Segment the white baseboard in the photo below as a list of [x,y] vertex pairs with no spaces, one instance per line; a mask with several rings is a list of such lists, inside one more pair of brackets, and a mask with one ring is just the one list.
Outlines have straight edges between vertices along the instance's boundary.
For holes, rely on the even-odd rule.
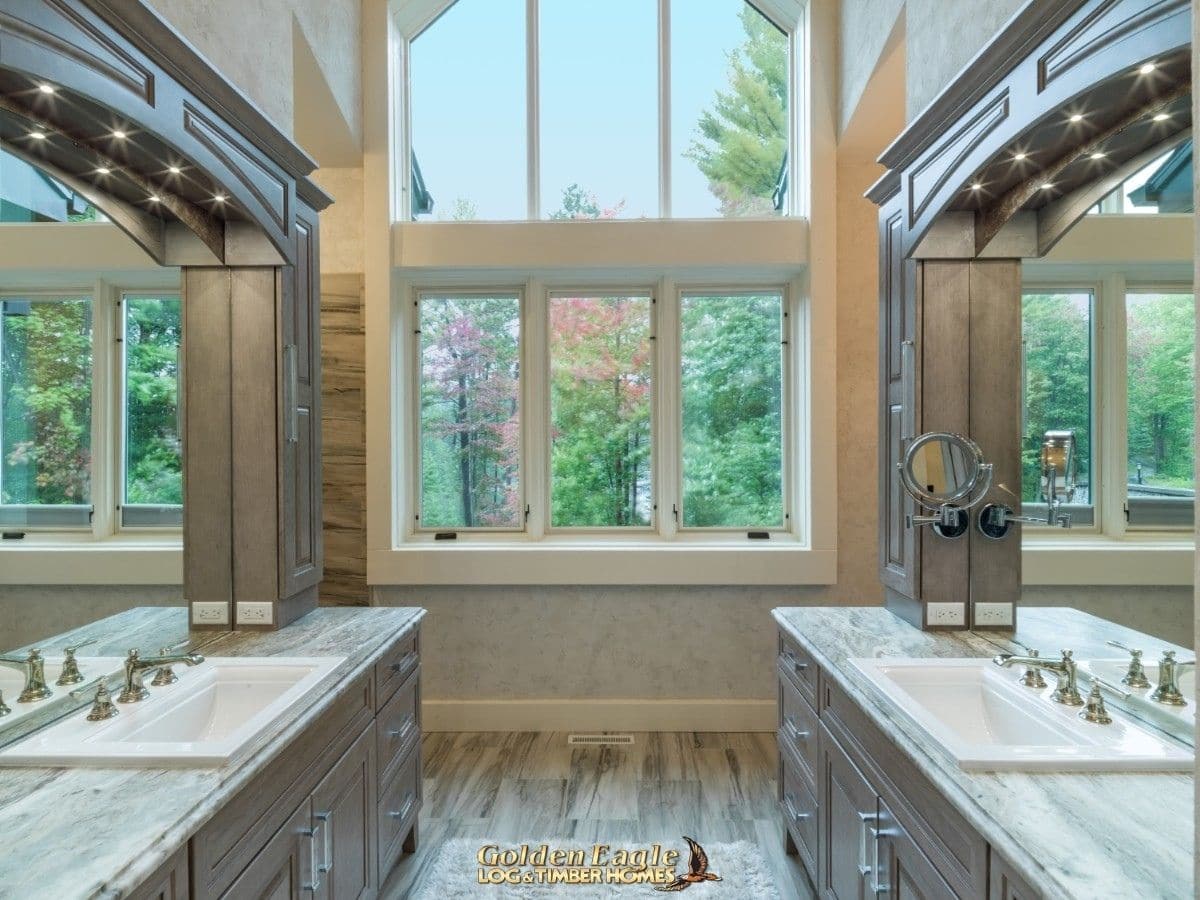
[[777,724],[776,701],[748,699],[728,700],[700,700],[680,699],[658,700],[443,700],[429,699],[422,702],[422,729],[427,732],[450,731],[638,731],[774,732]]

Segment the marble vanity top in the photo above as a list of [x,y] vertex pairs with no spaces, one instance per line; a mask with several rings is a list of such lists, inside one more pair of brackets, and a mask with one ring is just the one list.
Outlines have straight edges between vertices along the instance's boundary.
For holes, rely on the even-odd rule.
[[[1000,651],[1021,652],[1003,632],[921,632],[882,608],[780,608],[772,611],[779,625],[811,652],[827,673],[873,720],[986,839],[1045,898],[1193,898],[1193,776],[1186,774],[964,772],[938,744],[895,707],[847,661],[855,657],[988,657]],[[1044,653],[1068,646],[1080,660],[1091,655],[1113,655],[1104,640],[1132,641],[1148,650],[1174,646],[1069,608],[1023,609],[1018,612],[1017,640]]]
[[[371,667],[386,647],[416,626],[425,613],[419,608],[320,608],[281,630],[270,632],[195,632],[192,645],[207,656],[334,656],[346,658],[314,690],[257,738],[240,759],[222,768],[197,769],[99,768],[12,768],[0,775],[0,898],[116,898],[126,895],[185,845],[191,835],[276,757],[281,750],[332,704],[334,687]],[[101,649],[155,648],[187,637],[186,610],[147,608],[127,612],[79,630],[98,637]],[[44,646],[63,644],[61,636]]]

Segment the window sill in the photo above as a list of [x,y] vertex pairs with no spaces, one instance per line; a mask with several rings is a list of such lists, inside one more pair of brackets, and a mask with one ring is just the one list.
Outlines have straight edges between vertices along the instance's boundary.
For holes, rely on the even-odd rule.
[[1190,531],[1174,535],[1133,536],[1120,540],[1099,535],[1026,539],[1022,547],[1023,583],[1027,585],[1127,585],[1184,586],[1193,584],[1195,545]]
[[816,550],[791,542],[780,541],[752,547],[740,543],[582,543],[565,544],[474,542],[452,545],[413,544],[390,549],[368,551],[367,581],[372,585],[776,585],[835,584],[838,557],[835,550]]
[[126,535],[97,541],[83,535],[43,534],[31,533],[21,541],[0,541],[0,585],[52,585],[85,584],[108,585],[173,585],[182,583],[182,538],[178,535]]

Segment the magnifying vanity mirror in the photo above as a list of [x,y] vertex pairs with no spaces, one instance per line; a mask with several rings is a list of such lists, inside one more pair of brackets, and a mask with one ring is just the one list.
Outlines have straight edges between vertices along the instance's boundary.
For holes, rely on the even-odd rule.
[[937,512],[932,516],[911,515],[906,518],[907,527],[930,525],[939,536],[947,538],[961,537],[969,527],[969,509],[979,503],[991,488],[993,473],[991,464],[985,462],[982,451],[977,443],[964,435],[946,432],[931,432],[919,436],[910,443],[899,467],[902,484],[911,497],[922,507]]

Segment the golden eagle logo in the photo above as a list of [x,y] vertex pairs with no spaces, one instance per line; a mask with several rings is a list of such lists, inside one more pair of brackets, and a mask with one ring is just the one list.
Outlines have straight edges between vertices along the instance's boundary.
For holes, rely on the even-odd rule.
[[673,881],[668,884],[656,887],[655,891],[666,892],[678,892],[684,890],[693,884],[709,881],[718,881],[722,880],[719,876],[708,871],[709,861],[704,849],[692,838],[685,836],[683,838],[690,848],[690,854],[688,864],[689,871],[676,877]]

